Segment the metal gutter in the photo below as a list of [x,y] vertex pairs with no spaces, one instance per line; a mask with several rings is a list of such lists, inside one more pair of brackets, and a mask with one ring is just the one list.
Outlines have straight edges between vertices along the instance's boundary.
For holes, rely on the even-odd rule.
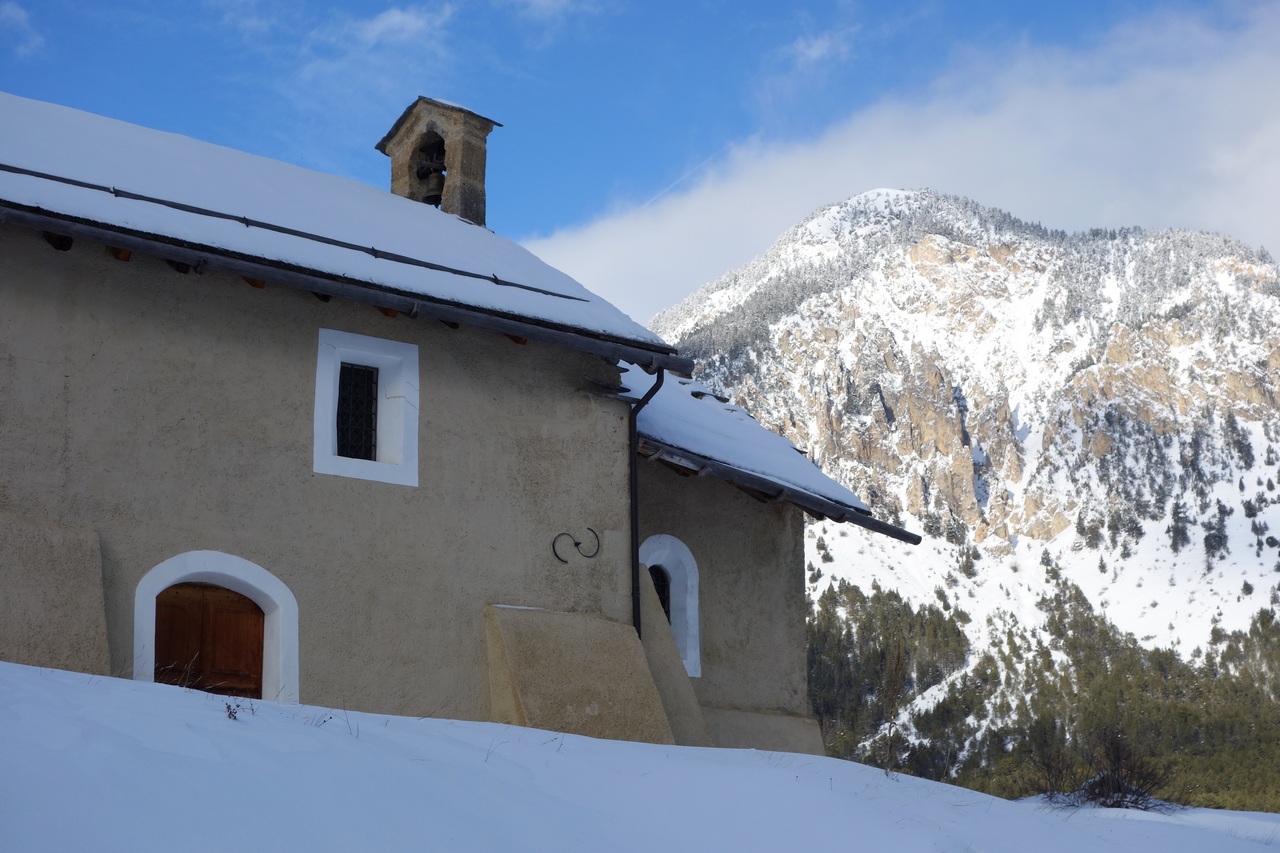
[[642,626],[640,585],[639,538],[639,493],[638,476],[639,454],[638,417],[640,412],[653,398],[661,388],[665,379],[665,371],[658,369],[654,383],[646,394],[631,405],[629,417],[629,464],[631,516],[630,520],[631,534],[631,591],[633,624],[638,638],[643,639]]

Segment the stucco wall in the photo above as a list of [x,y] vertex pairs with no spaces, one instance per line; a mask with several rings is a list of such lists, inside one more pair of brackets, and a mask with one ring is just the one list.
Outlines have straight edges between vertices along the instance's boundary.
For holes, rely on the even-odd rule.
[[[286,584],[297,598],[300,624],[300,698],[304,702],[392,712],[486,719],[489,712],[483,609],[485,603],[525,604],[629,619],[626,405],[586,395],[584,377],[617,380],[614,368],[597,358],[422,319],[387,318],[370,308],[271,285],[257,290],[235,276],[180,274],[158,259],[136,255],[127,263],[114,260],[101,245],[79,239],[68,253],[56,252],[35,232],[10,226],[0,230],[0,511],[93,528],[100,538],[112,672],[131,671],[134,589],[147,570],[176,554],[201,549],[228,552],[263,567]],[[318,330],[323,327],[417,344],[420,357],[419,488],[313,473],[312,426]],[[601,550],[592,560],[570,552],[565,565],[552,556],[551,540],[562,531],[586,538],[588,526],[600,533]]]
[[[37,521],[0,511],[0,658],[11,662],[109,675],[101,564],[98,538],[92,529],[78,525],[54,525]],[[64,619],[49,619],[48,613],[63,613]]]
[[716,745],[723,748],[746,748],[817,755],[826,755],[820,725],[812,717],[774,712],[757,712],[719,708],[709,708],[704,711],[707,726]]
[[525,607],[490,606],[485,609],[489,657],[489,673],[495,721],[591,736],[656,743],[673,743],[673,733],[639,639],[631,625],[591,615]]
[[809,715],[805,667],[803,544],[802,511],[787,503],[761,503],[725,482],[709,477],[682,477],[657,462],[641,461],[639,475],[641,540],[659,533],[674,536],[690,548],[698,569],[702,675],[691,680],[700,704],[705,707]]

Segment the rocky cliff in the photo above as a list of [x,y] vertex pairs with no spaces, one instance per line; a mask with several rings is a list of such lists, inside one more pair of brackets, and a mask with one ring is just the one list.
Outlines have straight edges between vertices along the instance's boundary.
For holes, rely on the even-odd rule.
[[[913,552],[819,525],[810,531],[812,583],[838,575],[865,586],[871,580],[919,599],[947,598],[971,612],[1034,627],[1052,575],[1064,575],[1123,628],[1152,643],[1197,647],[1216,626],[1244,627],[1254,612],[1280,600],[1280,492],[1280,283],[1270,255],[1218,234],[1132,228],[1065,234],[959,198],[929,192],[880,190],[822,209],[790,230],[757,260],[718,279],[654,319],[654,328],[697,360],[700,378],[788,437],[867,500],[876,514],[924,531],[933,539]],[[978,559],[982,571],[955,573],[968,554]]]

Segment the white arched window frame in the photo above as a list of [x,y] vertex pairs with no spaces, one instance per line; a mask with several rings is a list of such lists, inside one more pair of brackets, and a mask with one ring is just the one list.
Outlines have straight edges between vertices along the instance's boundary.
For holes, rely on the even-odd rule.
[[649,567],[660,567],[667,573],[670,583],[671,623],[672,631],[687,674],[691,677],[701,677],[700,654],[699,585],[697,564],[689,548],[676,537],[665,534],[657,534],[646,539],[640,548],[639,557],[641,563]]
[[264,612],[263,699],[293,703],[299,702],[298,606],[295,597],[285,584],[265,569],[239,557],[216,551],[192,551],[175,556],[157,565],[142,578],[136,589],[134,615],[134,680],[153,681],[155,664],[156,597],[164,590],[178,583],[209,583],[229,589],[253,600]]

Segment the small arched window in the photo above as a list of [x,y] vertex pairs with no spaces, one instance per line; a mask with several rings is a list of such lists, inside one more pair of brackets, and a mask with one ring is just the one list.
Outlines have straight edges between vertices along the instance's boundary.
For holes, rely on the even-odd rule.
[[688,547],[676,537],[665,534],[657,534],[646,539],[640,548],[640,562],[649,567],[659,599],[664,600],[657,574],[663,575],[667,593],[664,605],[675,641],[688,675],[692,677],[701,677],[698,567]]

